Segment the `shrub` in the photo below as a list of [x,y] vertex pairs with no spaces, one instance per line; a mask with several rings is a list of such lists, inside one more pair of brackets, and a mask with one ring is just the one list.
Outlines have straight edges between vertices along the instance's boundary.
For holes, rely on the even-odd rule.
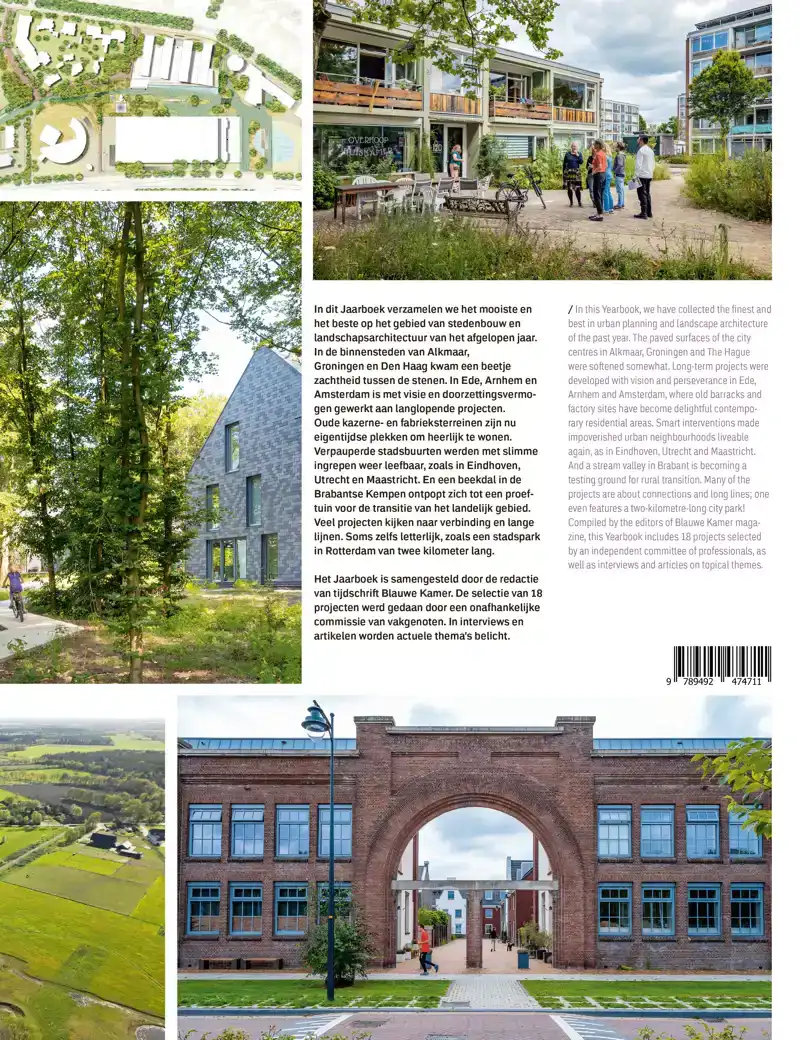
[[671,177],[671,173],[668,166],[661,161],[656,161],[654,168],[654,181],[658,181],[669,180]]
[[315,210],[324,210],[333,208],[335,197],[335,189],[338,183],[338,179],[335,173],[320,163],[315,162],[313,172],[313,205]]
[[100,19],[105,16],[115,21],[122,19],[149,25],[157,25],[191,30],[194,22],[188,17],[87,2],[83,0],[35,0],[35,6],[46,11],[62,11],[79,13]]
[[733,160],[722,154],[692,156],[684,181],[683,193],[700,207],[720,210],[748,220],[770,222],[772,218],[772,153],[748,149],[741,158]]
[[505,145],[496,135],[489,134],[482,137],[478,156],[475,166],[477,175],[482,178],[490,175],[495,182],[502,181],[508,165],[508,157]]
[[[334,978],[337,987],[352,985],[357,977],[366,978],[368,961],[376,952],[369,933],[354,905],[351,910],[350,918],[337,917],[334,922]],[[303,962],[312,974],[325,977],[327,972],[328,931],[327,922],[317,925],[310,934],[304,950]]]

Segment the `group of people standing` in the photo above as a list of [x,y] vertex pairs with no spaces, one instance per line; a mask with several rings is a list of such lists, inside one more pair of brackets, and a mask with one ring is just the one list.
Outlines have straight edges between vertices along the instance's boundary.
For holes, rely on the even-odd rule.
[[[602,222],[604,215],[625,209],[626,181],[626,145],[622,142],[615,143],[612,154],[607,151],[605,142],[596,139],[592,144],[590,153],[586,160],[586,188],[596,211],[589,219]],[[654,173],[655,157],[646,135],[640,135],[636,154],[634,179],[641,210],[635,217],[639,219],[652,219],[651,185]],[[582,208],[582,174],[584,159],[577,142],[573,141],[563,160],[563,186],[567,191],[570,207],[576,202]],[[616,188],[617,200],[615,205],[611,190],[613,180]]]

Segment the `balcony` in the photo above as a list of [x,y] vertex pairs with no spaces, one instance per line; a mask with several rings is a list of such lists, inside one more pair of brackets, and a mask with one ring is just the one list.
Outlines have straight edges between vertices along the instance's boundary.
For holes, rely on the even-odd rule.
[[323,104],[362,108],[369,111],[390,109],[422,111],[422,89],[388,84],[380,80],[336,81],[326,75],[318,75],[314,84],[313,100],[315,104]]
[[479,98],[472,98],[458,94],[438,93],[430,93],[430,112],[476,116],[481,116],[481,102]]
[[508,118],[547,121],[552,117],[552,106],[545,103],[504,101],[499,99],[491,99],[489,113],[491,118]]
[[568,108],[559,106],[553,107],[553,120],[559,122],[566,122],[588,124],[595,124],[597,120],[595,111]]

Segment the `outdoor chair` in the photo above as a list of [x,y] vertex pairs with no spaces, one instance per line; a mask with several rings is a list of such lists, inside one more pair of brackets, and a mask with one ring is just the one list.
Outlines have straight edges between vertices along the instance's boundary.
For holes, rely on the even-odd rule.
[[436,189],[432,182],[420,182],[414,185],[414,189],[410,201],[410,207],[413,212],[418,212],[423,213],[427,210],[434,212],[434,202],[436,195]]
[[[356,207],[357,219],[361,221],[362,213],[362,209],[364,205],[372,204],[373,208],[373,216],[377,215],[379,200],[379,192],[359,193],[356,197]],[[371,175],[358,175],[353,180],[354,185],[378,183],[377,178]]]
[[454,179],[452,178],[440,178],[436,186],[436,190],[433,200],[433,210],[436,214],[443,207],[446,196],[457,190]]
[[490,188],[491,180],[491,176],[485,176],[487,177],[477,179],[477,193],[478,197],[483,198]]
[[393,189],[382,194],[378,201],[378,208],[380,212],[386,215],[391,215],[404,209],[409,192],[410,182],[398,181]]

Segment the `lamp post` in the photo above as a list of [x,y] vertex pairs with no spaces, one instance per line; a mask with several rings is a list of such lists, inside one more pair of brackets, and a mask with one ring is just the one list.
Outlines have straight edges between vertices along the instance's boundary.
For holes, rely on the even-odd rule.
[[328,888],[328,924],[327,973],[326,984],[328,1001],[334,1001],[334,922],[335,918],[334,845],[334,713],[326,714],[316,701],[313,701],[312,706],[308,708],[308,715],[301,725],[313,738],[329,733],[330,745],[330,795],[329,818],[329,865]]

